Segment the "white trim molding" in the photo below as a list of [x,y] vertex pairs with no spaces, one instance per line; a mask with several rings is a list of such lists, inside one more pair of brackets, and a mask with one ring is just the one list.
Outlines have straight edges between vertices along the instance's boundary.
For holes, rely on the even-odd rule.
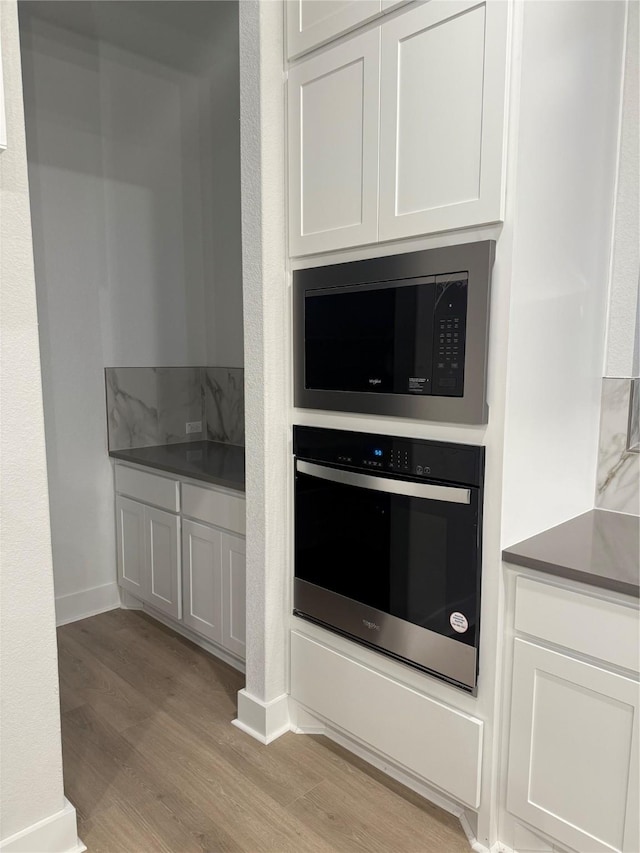
[[56,623],[58,627],[120,607],[120,598],[117,582],[113,582],[55,598]]
[[65,804],[62,810],[0,841],[0,853],[33,853],[39,851],[50,853],[81,853],[87,849],[77,836],[77,828],[76,811],[73,805],[65,798]]
[[[176,633],[184,637],[210,654],[241,673],[245,673],[245,662],[235,655],[192,629],[144,602],[139,607],[127,606],[122,608],[132,610],[136,609],[148,614],[155,620],[163,624]],[[129,601],[137,601],[134,597],[125,592]]]
[[237,717],[232,724],[257,740],[264,744],[269,744],[287,732],[291,730],[289,715],[289,696],[284,694],[269,702],[265,703],[248,693],[244,688],[238,692],[238,708]]

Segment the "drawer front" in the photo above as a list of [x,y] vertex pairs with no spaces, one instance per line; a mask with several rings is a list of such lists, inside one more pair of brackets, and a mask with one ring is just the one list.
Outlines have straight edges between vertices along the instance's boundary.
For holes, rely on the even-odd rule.
[[483,722],[434,700],[292,630],[291,635],[291,696],[303,706],[383,753],[421,779],[436,786],[472,808],[479,806]]
[[180,508],[179,487],[179,481],[153,474],[116,463],[115,472],[115,483],[117,492],[140,501],[174,512],[178,512]]
[[225,492],[204,488],[189,484],[183,484],[182,493],[182,508],[183,514],[197,520],[205,522],[244,536],[246,528],[245,515],[245,499]]
[[640,653],[638,645],[640,622],[638,609],[630,604],[629,606],[531,579],[523,576],[518,576],[516,584],[515,628],[519,631],[636,672],[640,671]]

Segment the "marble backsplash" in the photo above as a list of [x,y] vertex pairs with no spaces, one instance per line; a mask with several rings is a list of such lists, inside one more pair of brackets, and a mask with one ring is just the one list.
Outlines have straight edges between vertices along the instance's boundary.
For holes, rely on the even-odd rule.
[[204,371],[204,406],[206,426],[206,438],[210,440],[244,446],[244,371],[240,369],[213,367],[206,367]]
[[[105,375],[109,449],[114,450],[202,440],[206,439],[238,445],[244,445],[244,370],[237,368],[203,367],[177,367],[173,368],[105,368]],[[201,421],[202,431],[186,435],[186,422]]]
[[627,378],[603,378],[599,446],[596,497],[596,507],[640,516],[640,455],[637,451],[640,398],[637,392],[632,406],[631,399],[632,383],[638,381]]

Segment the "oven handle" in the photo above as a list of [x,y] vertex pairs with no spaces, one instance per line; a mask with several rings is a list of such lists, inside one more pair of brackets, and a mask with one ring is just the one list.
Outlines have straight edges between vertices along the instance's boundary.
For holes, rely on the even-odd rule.
[[390,479],[385,477],[366,475],[360,473],[326,467],[300,460],[296,460],[296,470],[302,473],[322,479],[342,484],[365,488],[386,493],[403,495],[411,497],[437,500],[451,503],[470,504],[470,489],[419,483]]

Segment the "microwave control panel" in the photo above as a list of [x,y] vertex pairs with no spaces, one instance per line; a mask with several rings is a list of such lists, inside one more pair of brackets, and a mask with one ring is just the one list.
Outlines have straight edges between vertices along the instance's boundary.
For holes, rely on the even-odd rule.
[[450,280],[448,276],[436,276],[436,301],[434,313],[433,380],[431,393],[435,396],[464,396],[464,371],[467,301],[467,279]]

